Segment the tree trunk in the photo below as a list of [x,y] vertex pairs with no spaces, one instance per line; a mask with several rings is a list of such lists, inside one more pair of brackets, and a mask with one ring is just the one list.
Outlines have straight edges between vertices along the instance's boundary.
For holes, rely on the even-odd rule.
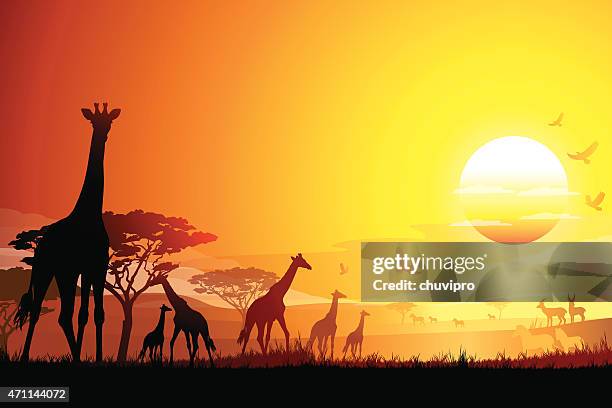
[[126,361],[128,352],[129,343],[133,322],[132,316],[133,314],[133,306],[132,302],[128,302],[123,305],[124,319],[122,325],[121,335],[119,347],[117,355],[117,361],[122,362]]

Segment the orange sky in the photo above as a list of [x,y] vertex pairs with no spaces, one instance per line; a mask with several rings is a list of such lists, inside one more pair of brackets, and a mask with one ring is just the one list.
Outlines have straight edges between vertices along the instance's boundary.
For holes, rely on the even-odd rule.
[[[3,62],[0,104],[3,120],[0,206],[60,218],[69,212],[81,188],[91,126],[80,116],[79,108],[103,99],[124,110],[111,131],[107,146],[105,208],[119,212],[138,208],[186,217],[196,225],[219,236],[219,240],[202,249],[212,255],[258,254],[331,251],[335,243],[352,240],[419,236],[410,225],[447,225],[465,218],[454,192],[467,157],[483,144],[496,137],[517,134],[532,137],[544,143],[560,157],[610,133],[606,103],[611,90],[609,40],[612,36],[603,3],[560,5],[556,2],[497,4],[485,1],[453,2],[299,2],[106,2],[85,4],[74,0],[6,4],[0,19],[4,33],[0,41],[0,58]],[[610,185],[600,160],[586,170],[577,166],[568,174],[571,189],[593,193]],[[566,109],[567,126],[558,130],[545,125]],[[603,142],[597,154],[604,158],[610,148]],[[611,224],[608,220],[592,224],[603,227]]]

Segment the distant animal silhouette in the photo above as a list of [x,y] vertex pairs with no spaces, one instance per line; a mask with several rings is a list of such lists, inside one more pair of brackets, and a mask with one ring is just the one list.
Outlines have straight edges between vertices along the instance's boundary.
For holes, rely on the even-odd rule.
[[562,126],[562,122],[564,115],[563,111],[557,118],[557,119],[547,125],[551,126]]
[[348,266],[347,266],[342,263],[340,263],[340,275],[343,275],[348,273],[349,271]]
[[572,323],[574,323],[574,316],[580,316],[582,321],[586,320],[585,319],[585,308],[581,307],[575,307],[575,298],[576,296],[571,297],[568,295],[569,308],[569,312],[570,318]]
[[559,328],[555,328],[555,333],[556,343],[557,347],[567,352],[580,350],[584,345],[584,340],[579,336],[575,336],[569,337],[563,330]]
[[[279,323],[284,333],[286,342],[286,351],[289,352],[289,339],[290,335],[286,325],[284,314],[285,310],[284,297],[291,285],[299,267],[311,270],[312,268],[304,258],[300,252],[296,257],[291,257],[292,261],[288,269],[282,278],[271,287],[267,293],[253,302],[247,311],[246,315],[244,328],[241,331],[237,340],[237,344],[242,344],[242,353],[244,353],[249,339],[250,333],[254,325],[257,325],[258,333],[257,340],[261,348],[263,354],[266,354],[270,338],[270,334],[272,326],[275,320]],[[267,333],[264,342],[264,329]]]
[[593,142],[587,149],[582,152],[578,152],[574,154],[572,154],[568,153],[568,157],[575,160],[580,160],[584,162],[585,164],[589,164],[590,162],[589,157],[594,153],[598,146],[598,142]]
[[413,321],[414,326],[415,325],[418,323],[422,325],[426,324],[425,323],[425,321],[424,317],[420,316],[417,316],[413,314],[410,314],[409,317],[411,317]]
[[[71,213],[65,218],[43,228],[44,233],[35,250],[29,289],[22,297],[14,319],[21,329],[29,317],[29,325],[21,357],[21,361],[28,361],[34,330],[39,319],[42,303],[51,281],[55,277],[60,294],[61,309],[58,321],[64,332],[74,361],[79,361],[85,326],[88,320],[89,296],[93,285],[94,300],[95,304],[94,317],[96,328],[96,361],[102,361],[102,331],[104,319],[103,296],[109,257],[109,240],[102,218],[104,179],[103,163],[106,143],[112,122],[120,115],[120,109],[113,109],[109,114],[106,102],[101,112],[96,102],[94,112],[88,109],[81,109],[83,115],[92,125],[93,129],[86,173],[79,197]],[[77,282],[80,275],[81,302],[78,317],[78,333],[75,340],[73,319]],[[70,253],[70,263],[66,262],[66,253]]]
[[174,329],[172,337],[170,341],[170,363],[173,363],[173,349],[176,339],[181,331],[184,333],[190,360],[190,366],[194,365],[195,357],[199,348],[198,340],[198,336],[201,336],[208,354],[211,366],[215,366],[211,352],[216,351],[216,347],[209,333],[208,323],[202,314],[188,306],[187,302],[178,295],[173,289],[169,283],[165,275],[159,275],[151,280],[152,285],[156,285],[161,284],[167,297],[173,308],[175,313],[174,320]]
[[452,321],[456,324],[455,325],[456,328],[461,327],[465,327],[465,322],[463,320],[459,320],[455,318],[454,317]]
[[547,327],[553,326],[553,317],[557,317],[559,320],[559,325],[567,323],[566,322],[565,314],[568,312],[565,309],[560,307],[556,308],[547,308],[544,303],[544,301],[540,301],[536,308],[540,308],[547,318]]
[[516,327],[516,331],[513,333],[513,337],[520,337],[522,348],[522,350],[528,354],[541,354],[549,350],[554,350],[554,340],[552,336],[548,334],[533,335],[525,326],[520,325]]
[[338,306],[338,300],[341,298],[346,298],[346,295],[336,290],[332,294],[332,301],[330,309],[324,318],[318,321],[313,325],[307,347],[311,350],[315,340],[317,340],[319,353],[323,358],[326,354],[327,350],[327,342],[331,337],[331,357],[333,360],[335,336],[337,328],[336,321]]
[[496,318],[496,316],[491,314],[488,314],[489,321],[490,320],[495,320]]
[[430,323],[433,323],[438,322],[437,318],[435,317],[429,316]]
[[143,343],[142,349],[139,356],[140,360],[144,360],[147,349],[149,350],[149,358],[152,362],[156,358],[162,359],[163,353],[164,335],[165,313],[173,310],[164,304],[160,308],[160,315],[159,320],[155,328],[145,336]]
[[363,310],[362,310],[360,314],[360,320],[358,325],[356,329],[347,336],[345,344],[342,351],[344,357],[346,357],[346,353],[349,347],[350,347],[352,355],[354,358],[356,355],[357,346],[359,349],[359,355],[361,358],[362,351],[363,335],[365,316],[369,316],[370,314]]
[[598,211],[602,211],[602,207],[600,205],[604,199],[605,198],[605,194],[604,192],[600,192],[593,200],[589,194],[585,198],[585,203],[589,206]]

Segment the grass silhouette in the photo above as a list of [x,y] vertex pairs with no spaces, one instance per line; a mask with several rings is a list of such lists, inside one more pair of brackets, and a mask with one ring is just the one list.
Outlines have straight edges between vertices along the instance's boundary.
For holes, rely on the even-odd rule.
[[[612,367],[612,348],[604,335],[598,344],[584,346],[580,349],[569,352],[557,350],[537,355],[520,354],[516,357],[510,357],[500,352],[495,358],[485,359],[478,359],[476,355],[470,355],[464,348],[455,354],[450,351],[440,353],[425,361],[416,355],[404,360],[398,356],[385,357],[377,353],[368,354],[361,357],[331,358],[319,359],[298,339],[292,343],[290,352],[286,354],[284,346],[277,343],[272,344],[267,355],[250,350],[243,355],[239,353],[230,355],[216,356],[215,361],[216,368],[273,368],[304,367],[355,368],[464,368],[487,369],[550,369]],[[171,366],[166,358],[161,362],[140,362],[135,357],[120,363],[112,358],[105,358],[101,363],[95,363],[93,357],[87,357],[77,364],[78,367],[116,367],[134,368],[161,367],[171,369],[189,368],[189,360],[177,360]],[[17,354],[9,355],[0,355],[0,368],[20,367],[73,366],[69,355],[59,356],[47,356],[34,358],[28,363],[19,363]],[[207,359],[196,359],[195,368],[209,368]]]

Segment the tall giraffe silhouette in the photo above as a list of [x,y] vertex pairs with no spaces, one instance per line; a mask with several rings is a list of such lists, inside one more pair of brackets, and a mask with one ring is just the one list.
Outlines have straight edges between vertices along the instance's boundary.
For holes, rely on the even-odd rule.
[[[266,354],[270,338],[271,327],[276,319],[278,321],[284,333],[286,341],[286,351],[289,352],[289,339],[290,335],[285,322],[284,313],[285,309],[284,298],[292,283],[298,268],[312,269],[300,252],[296,257],[291,257],[292,262],[283,277],[271,287],[267,293],[253,302],[247,311],[245,321],[245,325],[239,335],[237,342],[242,345],[242,353],[244,353],[249,339],[250,333],[254,325],[257,325],[258,333],[257,340],[261,348],[262,353]],[[264,343],[264,329],[266,332],[266,338]]]
[[310,350],[314,344],[315,338],[318,342],[318,348],[321,356],[324,357],[327,351],[327,343],[329,338],[331,338],[331,357],[333,360],[335,336],[337,328],[336,321],[338,306],[338,300],[341,298],[346,298],[346,295],[336,290],[332,294],[332,301],[330,309],[324,318],[318,321],[313,325],[307,346]]
[[[106,143],[112,122],[120,115],[120,109],[113,109],[109,114],[107,102],[103,104],[103,110],[99,111],[99,103],[94,103],[95,112],[85,108],[81,109],[83,116],[92,123],[93,130],[86,173],[80,194],[73,210],[68,216],[44,228],[44,234],[35,250],[30,283],[28,291],[22,297],[14,320],[21,328],[29,318],[29,325],[21,357],[22,362],[28,360],[34,330],[39,318],[42,303],[51,281],[55,277],[59,291],[61,302],[61,309],[58,321],[64,332],[74,361],[79,361],[84,331],[88,318],[89,297],[92,286],[95,301],[94,318],[96,329],[96,361],[102,361],[102,329],[104,320],[103,295],[109,257],[109,240],[102,218],[104,179],[103,163]],[[75,340],[73,319],[77,282],[81,276],[81,302],[78,318],[78,332]],[[68,262],[67,253],[71,254]]]
[[359,349],[359,355],[361,358],[363,338],[363,332],[365,320],[365,316],[371,315],[364,310],[362,310],[359,324],[357,328],[347,336],[345,345],[342,351],[345,357],[348,349],[350,346],[353,357],[355,358],[357,346]]
[[189,307],[186,301],[179,296],[173,289],[169,283],[165,275],[160,275],[152,279],[152,285],[161,284],[168,299],[175,311],[174,322],[174,331],[170,343],[170,363],[173,363],[173,349],[176,339],[182,330],[185,334],[187,346],[189,352],[190,366],[194,366],[194,360],[199,347],[197,337],[201,335],[208,354],[211,366],[214,366],[211,350],[216,352],[216,347],[209,333],[208,323],[202,314]]

